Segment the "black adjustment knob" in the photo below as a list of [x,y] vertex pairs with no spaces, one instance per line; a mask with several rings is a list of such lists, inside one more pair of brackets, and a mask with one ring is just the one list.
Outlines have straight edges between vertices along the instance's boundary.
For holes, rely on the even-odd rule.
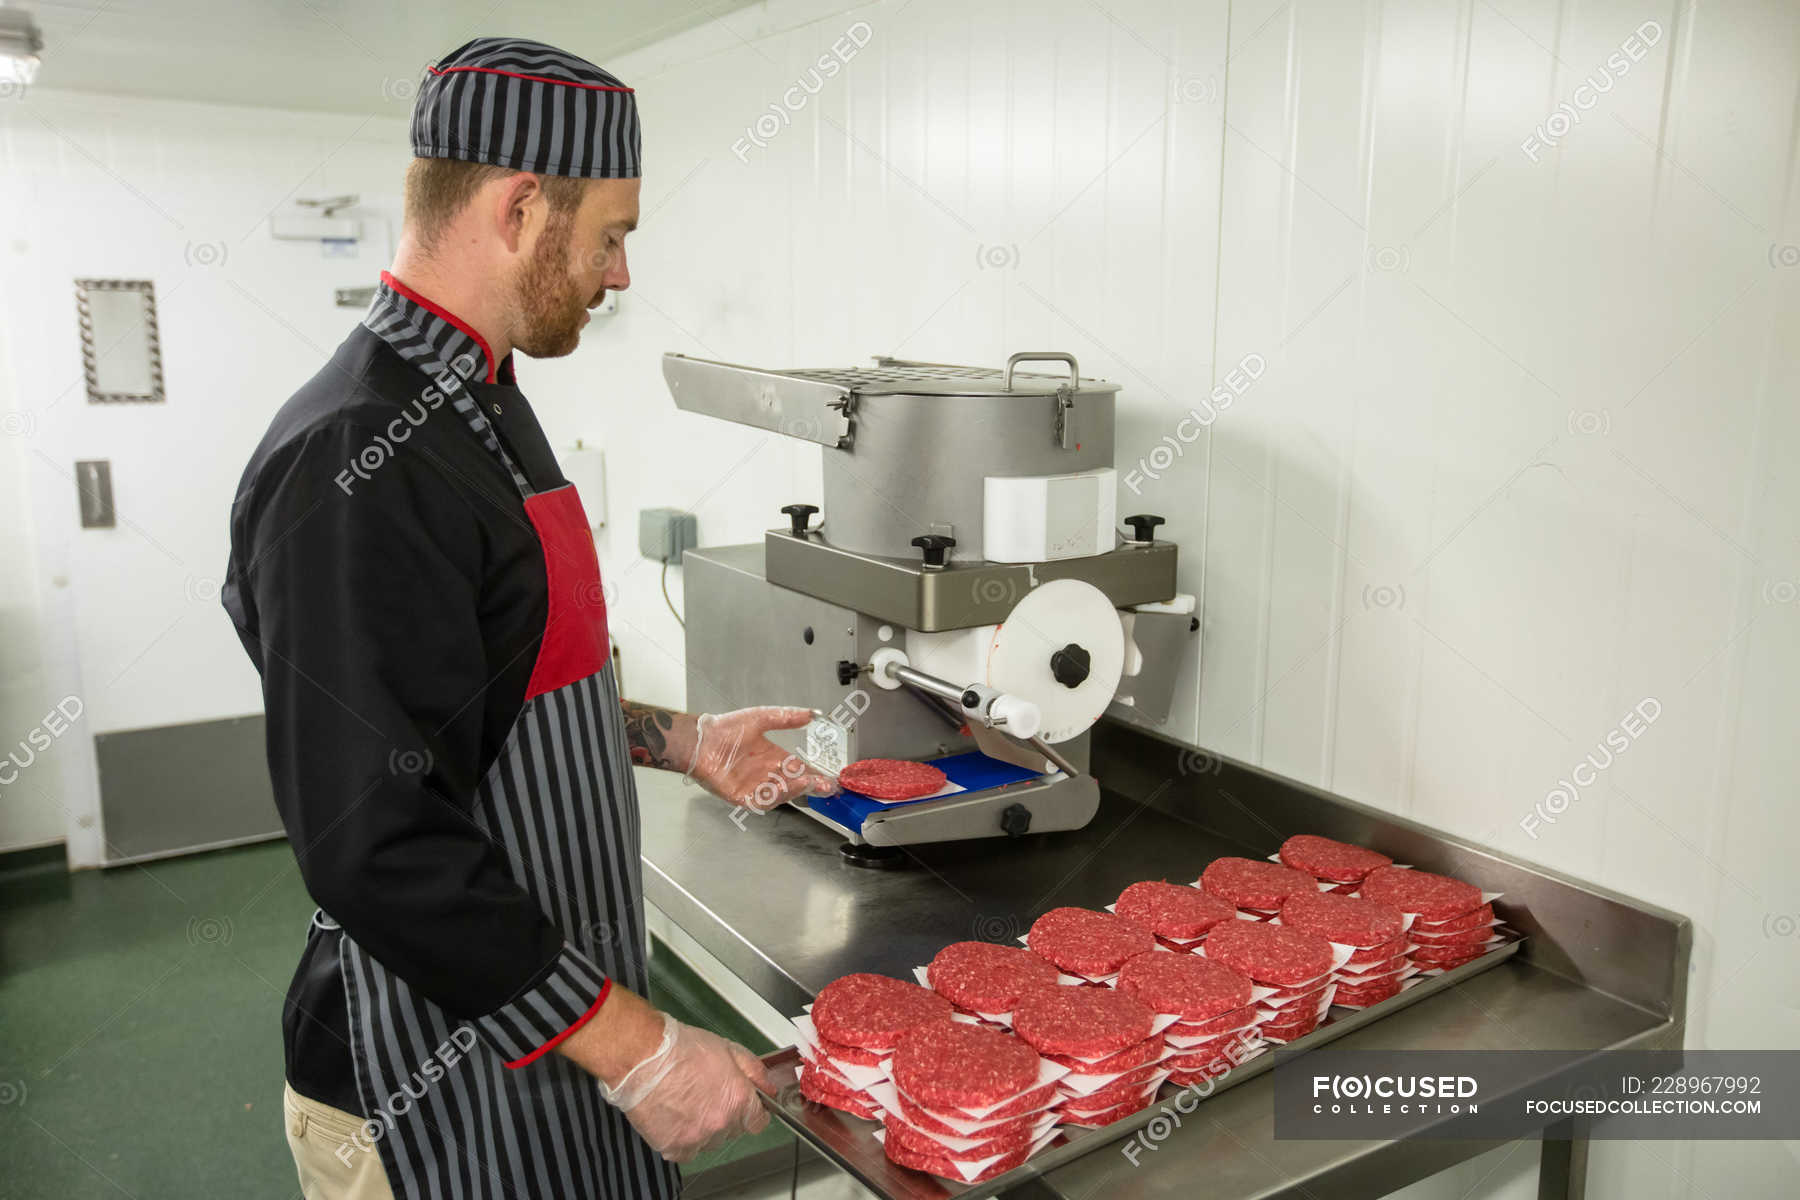
[[1052,653],[1050,661],[1051,672],[1058,682],[1071,689],[1078,687],[1089,677],[1091,665],[1091,654],[1078,644],[1071,643]]
[[1124,517],[1124,523],[1132,529],[1134,535],[1130,540],[1135,543],[1146,544],[1154,541],[1154,529],[1165,522],[1163,517],[1147,514],[1140,514]]
[[956,538],[947,535],[927,534],[912,538],[910,544],[921,549],[923,553],[923,562],[926,567],[940,567],[945,566],[947,551],[956,545]]
[[1010,837],[1019,837],[1028,832],[1031,824],[1032,814],[1023,804],[1015,803],[1003,810],[1000,816],[1000,823],[1003,833]]
[[808,521],[811,515],[819,511],[818,506],[807,504],[790,504],[782,507],[780,511],[788,516],[790,520],[792,536],[803,537],[807,534]]

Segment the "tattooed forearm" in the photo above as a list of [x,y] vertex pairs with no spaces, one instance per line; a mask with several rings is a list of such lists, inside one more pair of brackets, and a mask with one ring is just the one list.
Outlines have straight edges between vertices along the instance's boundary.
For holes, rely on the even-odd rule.
[[674,770],[686,769],[688,763],[675,761],[672,753],[671,738],[675,731],[677,718],[687,715],[655,706],[629,701],[622,701],[628,745],[633,762],[641,765]]

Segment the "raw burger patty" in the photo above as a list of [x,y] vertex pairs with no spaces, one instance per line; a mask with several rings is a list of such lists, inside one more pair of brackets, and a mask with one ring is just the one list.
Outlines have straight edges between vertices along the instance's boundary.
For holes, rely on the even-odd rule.
[[1483,906],[1481,890],[1473,885],[1450,877],[1419,870],[1389,866],[1375,869],[1365,880],[1361,892],[1362,898],[1391,904],[1406,912],[1418,914],[1420,919],[1431,922],[1445,921],[1458,917]]
[[1136,998],[1114,989],[1060,987],[1032,993],[1022,999],[1014,1015],[1014,1027],[1018,1037],[1042,1053],[1087,1057],[1114,1054],[1151,1036],[1154,1014]]
[[1403,934],[1380,945],[1356,950],[1344,964],[1346,968],[1361,966],[1371,963],[1385,962],[1390,959],[1404,954],[1411,944],[1410,934]]
[[1307,983],[1330,970],[1333,963],[1333,952],[1327,940],[1319,935],[1281,925],[1239,920],[1230,925],[1213,930],[1204,945],[1206,957],[1238,970],[1255,981],[1278,987],[1291,987]]
[[1053,1054],[1044,1056],[1054,1063],[1069,1068],[1071,1074],[1088,1075],[1107,1075],[1134,1070],[1159,1059],[1164,1050],[1164,1039],[1159,1035],[1153,1035],[1133,1045],[1093,1061],[1065,1055]]
[[1058,969],[1042,957],[1023,948],[973,941],[957,942],[939,951],[926,968],[931,988],[965,1010],[979,1013],[1010,1014],[1023,994],[1038,987],[1057,986]]
[[1114,1108],[1095,1113],[1080,1111],[1064,1111],[1061,1122],[1066,1125],[1097,1128],[1105,1126],[1148,1107],[1153,1100],[1153,1096],[1147,1094],[1144,1098],[1131,1100]]
[[1296,892],[1284,902],[1281,915],[1283,924],[1296,929],[1319,934],[1329,941],[1361,948],[1377,947],[1397,939],[1405,927],[1405,915],[1391,904],[1316,891]]
[[[927,1154],[919,1153],[891,1138],[885,1142],[885,1152],[888,1159],[896,1164],[961,1183],[966,1179],[947,1153]],[[969,1182],[981,1182],[995,1177],[1023,1164],[1027,1157],[1026,1147],[1003,1156],[992,1165],[973,1177]]]
[[1191,1022],[1179,1022],[1165,1030],[1165,1034],[1172,1037],[1219,1036],[1230,1034],[1253,1023],[1256,1018],[1255,1005],[1248,1005],[1229,1011],[1207,1021]]
[[1140,1000],[1154,1012],[1175,1014],[1184,1022],[1201,1022],[1251,1004],[1252,985],[1249,978],[1228,965],[1200,956],[1153,952],[1130,959],[1120,971],[1117,989]]
[[903,1092],[895,1090],[901,1112],[915,1126],[929,1131],[956,1136],[966,1136],[939,1121],[939,1115],[980,1124],[982,1137],[997,1137],[1017,1126],[1032,1124],[1049,1107],[1057,1100],[1059,1088],[1052,1082],[1010,1101],[979,1117],[964,1110],[946,1108],[936,1113],[918,1104]]
[[949,1000],[916,984],[874,974],[860,973],[845,976],[825,986],[816,997],[811,1014],[815,1026],[823,1038],[849,1046],[879,1050],[894,1047],[902,1033],[917,1025],[932,1021],[950,1021],[953,1010]]
[[1134,922],[1112,914],[1086,909],[1064,907],[1050,910],[1035,921],[1027,933],[1027,943],[1031,950],[1067,972],[1085,975],[1107,975],[1116,972],[1130,958],[1155,949],[1155,940],[1149,932]]
[[1415,921],[1412,931],[1425,935],[1459,932],[1472,928],[1483,927],[1493,921],[1495,915],[1491,904],[1484,905],[1460,916],[1444,921],[1434,921],[1421,920]]
[[838,780],[842,787],[873,799],[892,801],[908,800],[930,795],[943,787],[946,781],[946,774],[936,766],[905,760],[870,758],[850,764],[839,773]]
[[1139,1080],[1123,1079],[1085,1095],[1068,1095],[1059,1106],[1059,1113],[1103,1111],[1143,1097],[1154,1081],[1154,1075],[1151,1080]]
[[1028,1125],[990,1137],[983,1133],[972,1136],[981,1139],[980,1144],[965,1150],[953,1150],[902,1119],[889,1114],[884,1119],[887,1142],[893,1143],[896,1139],[909,1150],[921,1155],[940,1155],[958,1161],[973,1161],[999,1154],[1008,1154],[1026,1148],[1032,1139],[1033,1125]]
[[1448,968],[1461,965],[1485,954],[1489,948],[1485,946],[1455,945],[1441,948],[1416,947],[1411,953],[1412,962],[1422,966],[1440,966]]
[[1390,857],[1359,846],[1314,835],[1301,834],[1287,839],[1278,850],[1283,863],[1321,879],[1338,883],[1354,883],[1362,880],[1372,869],[1393,864]]
[[818,1039],[818,1048],[822,1054],[841,1063],[863,1066],[877,1066],[886,1061],[890,1051],[884,1050],[870,1050],[833,1041],[820,1035]]
[[868,1094],[845,1091],[821,1079],[818,1072],[809,1070],[803,1074],[800,1080],[800,1093],[808,1100],[869,1120],[881,1120],[881,1112]]
[[1297,891],[1317,891],[1312,875],[1277,863],[1237,857],[1227,857],[1213,861],[1203,871],[1200,882],[1206,892],[1238,907],[1270,911],[1279,910],[1287,896]]
[[976,1107],[990,1105],[1027,1092],[1037,1082],[1040,1060],[1036,1050],[1008,1034],[957,1021],[919,1025],[901,1036],[894,1052],[892,1073],[896,1085],[917,1103],[927,1107]]
[[1184,941],[1198,939],[1221,921],[1235,917],[1234,907],[1193,887],[1160,881],[1143,881],[1129,886],[1118,897],[1115,907],[1117,915],[1136,922],[1160,937]]
[[1495,934],[1493,926],[1481,926],[1442,934],[1422,933],[1412,940],[1413,948],[1442,947],[1452,945],[1476,945],[1486,941]]

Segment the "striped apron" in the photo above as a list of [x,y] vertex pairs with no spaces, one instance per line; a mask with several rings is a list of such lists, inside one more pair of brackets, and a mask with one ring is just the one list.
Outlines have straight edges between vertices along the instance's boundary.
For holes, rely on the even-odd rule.
[[[619,984],[646,995],[648,975],[641,881],[639,812],[621,708],[610,657],[604,598],[590,527],[573,484],[536,494],[460,388],[456,408],[510,470],[544,551],[549,598],[545,630],[524,705],[501,752],[478,787],[473,819],[506,855],[513,875],[575,947]],[[420,995],[345,935],[339,943],[358,1091],[391,1188],[405,1200],[632,1198],[674,1197],[680,1190],[679,1176],[600,1095],[595,1080],[560,1054],[522,1042],[508,1056]],[[476,1023],[504,1048],[508,1032],[498,1015]],[[567,997],[576,1012],[585,1010],[606,983],[595,978],[585,995]]]

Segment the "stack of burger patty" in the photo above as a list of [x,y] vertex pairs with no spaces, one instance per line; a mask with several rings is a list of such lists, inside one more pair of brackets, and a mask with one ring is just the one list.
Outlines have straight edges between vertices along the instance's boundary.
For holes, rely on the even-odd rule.
[[1201,872],[1200,885],[1205,892],[1236,907],[1240,916],[1266,922],[1277,916],[1286,897],[1298,891],[1314,891],[1318,889],[1313,877],[1304,872],[1278,863],[1239,857],[1225,857],[1213,861]]
[[802,1062],[799,1071],[800,1092],[808,1099],[865,1119],[879,1120],[881,1111],[869,1087],[890,1076],[890,1061],[902,1035],[918,1025],[950,1022],[953,1009],[949,1000],[918,985],[879,975],[858,973],[842,977],[821,989],[807,1016],[794,1019]]
[[1249,977],[1254,983],[1273,990],[1258,1003],[1273,1012],[1258,1026],[1264,1039],[1286,1043],[1315,1030],[1332,1000],[1334,971],[1341,961],[1330,942],[1324,937],[1279,923],[1239,920],[1211,932],[1198,951],[1210,960],[1219,962]]
[[1151,1106],[1164,1081],[1188,1087],[1212,1081],[1273,1043],[1289,1043],[1315,1030],[1330,1007],[1364,1008],[1395,997],[1414,977],[1459,967],[1503,942],[1489,895],[1460,880],[1396,865],[1384,854],[1312,834],[1287,838],[1274,861],[1232,857],[1214,860],[1192,885],[1150,879],[1126,887],[1107,911],[1062,906],[1040,915],[1018,947],[971,941],[953,943],[914,970],[920,985],[869,974],[848,975],[823,988],[807,1015],[795,1019],[800,1051],[799,1086],[805,1098],[879,1124],[886,1155],[892,1162],[965,1184],[989,1180],[1020,1165],[1055,1137],[1056,1126],[1104,1126]]
[[943,948],[919,974],[921,983],[951,1002],[958,1012],[997,1028],[1010,1028],[1015,1007],[1022,996],[1037,988],[1058,986],[1058,968],[1044,958],[1027,949],[966,940]]
[[1161,1064],[1170,1070],[1169,1081],[1182,1086],[1204,1082],[1247,1060],[1262,1042],[1259,1027],[1266,1014],[1253,1001],[1256,991],[1248,976],[1225,964],[1199,955],[1155,952],[1132,958],[1121,970],[1116,988],[1139,1001],[1153,1013],[1175,1018],[1162,1032],[1171,1053]]
[[1035,921],[1024,939],[1030,950],[1050,962],[1066,977],[1065,982],[1110,986],[1127,960],[1156,948],[1157,942],[1150,932],[1133,921],[1114,914],[1086,909],[1066,907],[1049,910]]
[[1284,903],[1280,923],[1288,928],[1318,935],[1338,947],[1351,949],[1351,954],[1334,970],[1332,1004],[1345,1007],[1362,1008],[1398,994],[1405,979],[1418,971],[1409,963],[1408,917],[1393,905],[1327,891],[1294,894]]
[[1235,906],[1194,887],[1161,881],[1143,881],[1127,886],[1112,907],[1114,913],[1148,930],[1160,945],[1174,951],[1191,952],[1213,927],[1236,916]]
[[1059,1123],[1080,1126],[1103,1126],[1148,1106],[1170,1070],[1162,1063],[1168,1052],[1161,1030],[1170,1023],[1128,993],[1108,987],[1062,987],[1032,992],[1021,999],[1014,1016],[1014,1032],[1049,1061],[1068,1070],[1057,1082],[1060,1097],[1055,1110]]
[[1277,853],[1282,864],[1312,875],[1321,889],[1346,894],[1355,894],[1366,876],[1376,868],[1392,865],[1393,860],[1388,856],[1366,848],[1316,835],[1302,834],[1287,839]]
[[1480,957],[1504,940],[1496,931],[1499,922],[1487,897],[1476,886],[1450,877],[1414,869],[1390,866],[1374,869],[1363,883],[1361,897],[1389,904],[1414,917],[1407,934],[1412,944],[1409,960],[1423,971],[1449,970]]
[[881,1137],[887,1157],[897,1164],[963,1182],[983,1181],[1017,1167],[1053,1138],[1059,1092],[1055,1081],[1060,1071],[1022,1040],[998,1029],[952,1020],[921,1024],[900,1035],[891,1060],[891,1083],[877,1086],[884,1110]]

